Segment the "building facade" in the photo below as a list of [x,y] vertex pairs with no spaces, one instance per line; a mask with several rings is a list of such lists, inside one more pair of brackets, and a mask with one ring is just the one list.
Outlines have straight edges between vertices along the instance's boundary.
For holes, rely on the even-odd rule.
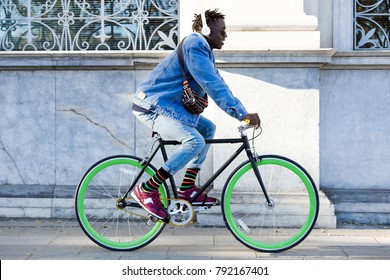
[[[275,0],[271,3],[265,0],[223,1],[190,0],[174,1],[138,1],[130,0],[96,1],[74,0],[52,1],[18,1],[0,0],[0,102],[2,110],[0,117],[0,215],[7,217],[73,217],[72,195],[79,179],[91,164],[105,156],[126,153],[145,156],[149,149],[149,131],[135,120],[130,111],[131,97],[140,82],[156,64],[190,32],[194,12],[217,8],[226,15],[228,37],[223,50],[216,52],[219,69],[234,93],[251,111],[258,112],[262,120],[263,134],[255,142],[259,153],[281,154],[300,162],[313,177],[321,193],[321,210],[318,226],[335,227],[339,224],[390,225],[390,152],[388,148],[390,115],[387,109],[390,99],[389,89],[390,59],[388,38],[390,0]],[[218,124],[217,137],[235,137],[237,124],[212,104],[205,114]],[[213,147],[202,173],[201,181],[211,173],[232,147]],[[222,223],[219,211],[197,216],[200,223],[215,225]],[[214,192],[221,192],[226,175],[214,184]]]

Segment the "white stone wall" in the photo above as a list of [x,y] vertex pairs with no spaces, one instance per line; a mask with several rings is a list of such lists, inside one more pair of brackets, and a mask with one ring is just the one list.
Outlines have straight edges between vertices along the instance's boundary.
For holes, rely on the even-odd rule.
[[390,82],[388,78],[390,74],[390,69],[368,71],[364,69],[356,70],[333,70],[321,71],[321,121],[320,125],[321,161],[321,185],[326,189],[338,188],[349,189],[353,188],[370,189],[387,189],[390,185],[390,145],[390,116],[388,108],[390,101]]
[[[241,68],[237,69],[229,68],[223,70],[222,74],[225,80],[230,86],[235,95],[243,102],[249,112],[257,112],[262,120],[263,133],[256,140],[256,149],[259,154],[277,154],[289,157],[301,163],[311,174],[318,186],[319,180],[319,135],[318,131],[319,115],[319,69],[301,68],[269,68],[261,69]],[[218,127],[217,137],[238,137],[237,127],[239,122],[227,115],[217,107],[213,106],[206,115],[215,121]],[[238,146],[229,145],[214,146],[214,171],[233,153]],[[228,172],[215,183],[215,189],[221,190],[229,173]],[[232,171],[240,161],[236,165],[232,165],[228,170]],[[241,158],[241,162],[246,159],[244,153]]]

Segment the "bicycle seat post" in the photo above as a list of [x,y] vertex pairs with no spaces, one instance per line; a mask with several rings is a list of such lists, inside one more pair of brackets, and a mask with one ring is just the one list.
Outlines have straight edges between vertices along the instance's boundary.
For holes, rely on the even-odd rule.
[[153,151],[153,149],[156,143],[157,142],[161,143],[162,139],[162,138],[158,132],[154,131],[152,131],[151,137],[155,139],[152,144],[150,148],[149,153],[152,153]]

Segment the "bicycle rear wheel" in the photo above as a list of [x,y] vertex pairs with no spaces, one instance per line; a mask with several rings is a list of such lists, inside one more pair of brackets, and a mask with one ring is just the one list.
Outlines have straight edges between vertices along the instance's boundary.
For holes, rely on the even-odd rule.
[[319,202],[317,189],[310,175],[298,164],[287,158],[273,155],[261,156],[256,163],[272,204],[267,203],[261,187],[256,178],[249,160],[242,164],[231,174],[226,183],[222,196],[222,207],[225,223],[236,239],[246,246],[257,251],[268,252],[278,252],[290,249],[304,240],[313,228],[317,219],[319,208]]
[[[151,223],[147,212],[137,204],[132,197],[126,198],[126,204],[130,204],[133,206],[118,207],[118,203],[124,195],[142,169],[141,159],[131,156],[113,156],[104,159],[94,164],[85,174],[78,185],[75,195],[75,205],[76,215],[80,225],[83,230],[88,237],[97,244],[105,248],[113,250],[134,250],[145,246],[155,239],[161,232],[166,224],[160,221]],[[164,183],[159,189],[162,201],[166,208],[169,196],[169,191]],[[140,179],[139,183],[148,179],[157,171],[153,166],[149,165]]]

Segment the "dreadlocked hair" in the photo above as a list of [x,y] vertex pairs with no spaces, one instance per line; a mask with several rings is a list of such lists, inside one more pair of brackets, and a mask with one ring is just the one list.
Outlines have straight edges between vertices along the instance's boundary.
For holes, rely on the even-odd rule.
[[[219,12],[218,13],[218,9],[216,9],[212,11],[210,10],[206,10],[205,12],[206,22],[208,26],[209,24],[209,23],[217,20],[218,19],[225,19],[225,15],[224,15]],[[202,28],[203,27],[201,18],[201,14],[194,14],[194,18],[192,26],[192,30],[196,32],[200,32]]]

